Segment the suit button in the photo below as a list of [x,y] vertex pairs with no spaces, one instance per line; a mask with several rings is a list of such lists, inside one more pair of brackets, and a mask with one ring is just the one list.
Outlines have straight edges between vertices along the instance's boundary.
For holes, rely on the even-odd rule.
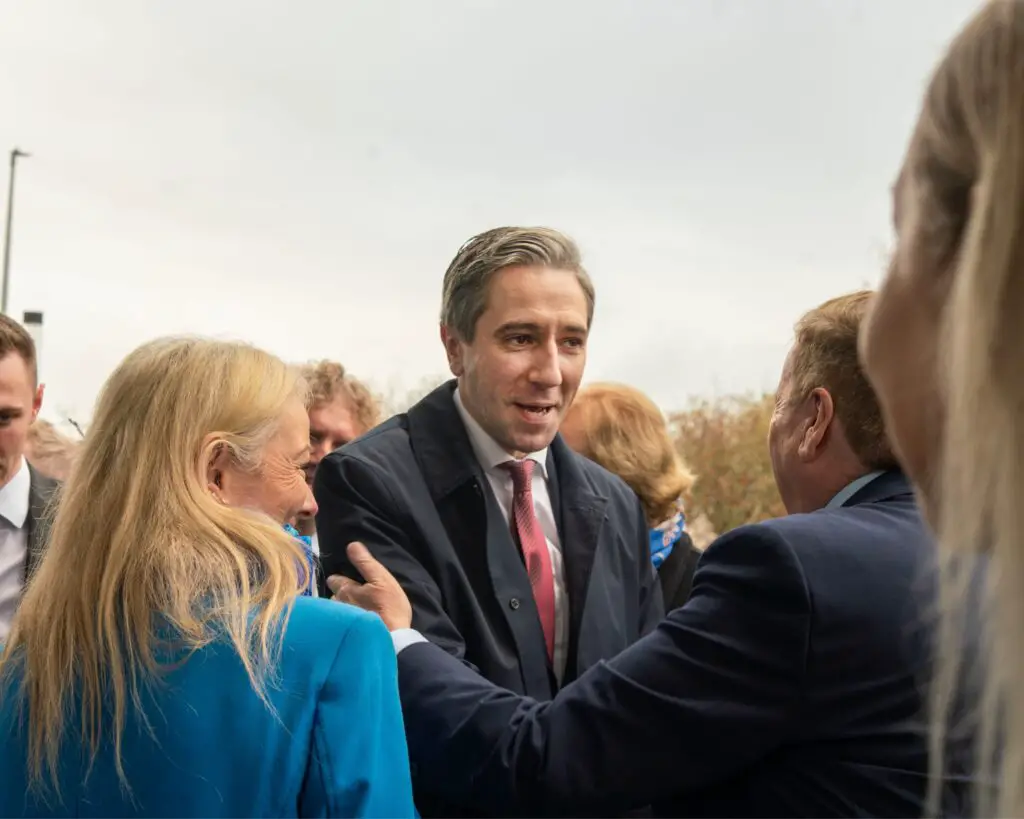
[[509,601],[510,608],[514,611],[519,609],[520,605],[520,601],[517,597],[512,597]]

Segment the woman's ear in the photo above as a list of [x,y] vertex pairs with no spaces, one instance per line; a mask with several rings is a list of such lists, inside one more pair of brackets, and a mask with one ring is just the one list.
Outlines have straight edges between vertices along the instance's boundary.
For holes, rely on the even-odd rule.
[[221,503],[227,502],[223,495],[225,473],[229,467],[231,462],[229,450],[226,443],[209,435],[202,448],[205,462],[205,480],[207,489],[214,498]]

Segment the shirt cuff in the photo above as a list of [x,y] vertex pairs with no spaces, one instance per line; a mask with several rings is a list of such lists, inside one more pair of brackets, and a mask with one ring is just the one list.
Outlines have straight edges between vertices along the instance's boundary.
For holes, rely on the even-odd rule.
[[394,630],[391,635],[396,656],[409,646],[418,643],[427,642],[425,637],[417,631],[411,628]]

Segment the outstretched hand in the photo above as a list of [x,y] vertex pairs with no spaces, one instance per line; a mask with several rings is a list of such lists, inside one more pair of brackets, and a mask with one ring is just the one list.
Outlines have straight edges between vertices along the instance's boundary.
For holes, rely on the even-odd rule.
[[334,600],[350,604],[379,615],[390,631],[412,627],[412,609],[408,598],[398,582],[389,571],[372,556],[366,546],[358,542],[348,544],[347,556],[364,579],[363,583],[338,575],[329,576],[326,581]]

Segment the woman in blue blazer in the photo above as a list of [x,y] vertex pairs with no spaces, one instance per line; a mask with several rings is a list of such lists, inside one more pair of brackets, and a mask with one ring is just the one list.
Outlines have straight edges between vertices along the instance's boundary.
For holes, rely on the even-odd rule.
[[283,361],[246,345],[187,339],[154,342],[132,353],[110,378],[61,499],[46,553],[26,590],[0,663],[0,816],[357,816],[402,817],[415,815],[391,638],[379,618],[347,606],[297,595],[309,585],[311,568],[301,543],[283,528],[290,519],[317,511],[303,475],[309,452],[304,383]]

